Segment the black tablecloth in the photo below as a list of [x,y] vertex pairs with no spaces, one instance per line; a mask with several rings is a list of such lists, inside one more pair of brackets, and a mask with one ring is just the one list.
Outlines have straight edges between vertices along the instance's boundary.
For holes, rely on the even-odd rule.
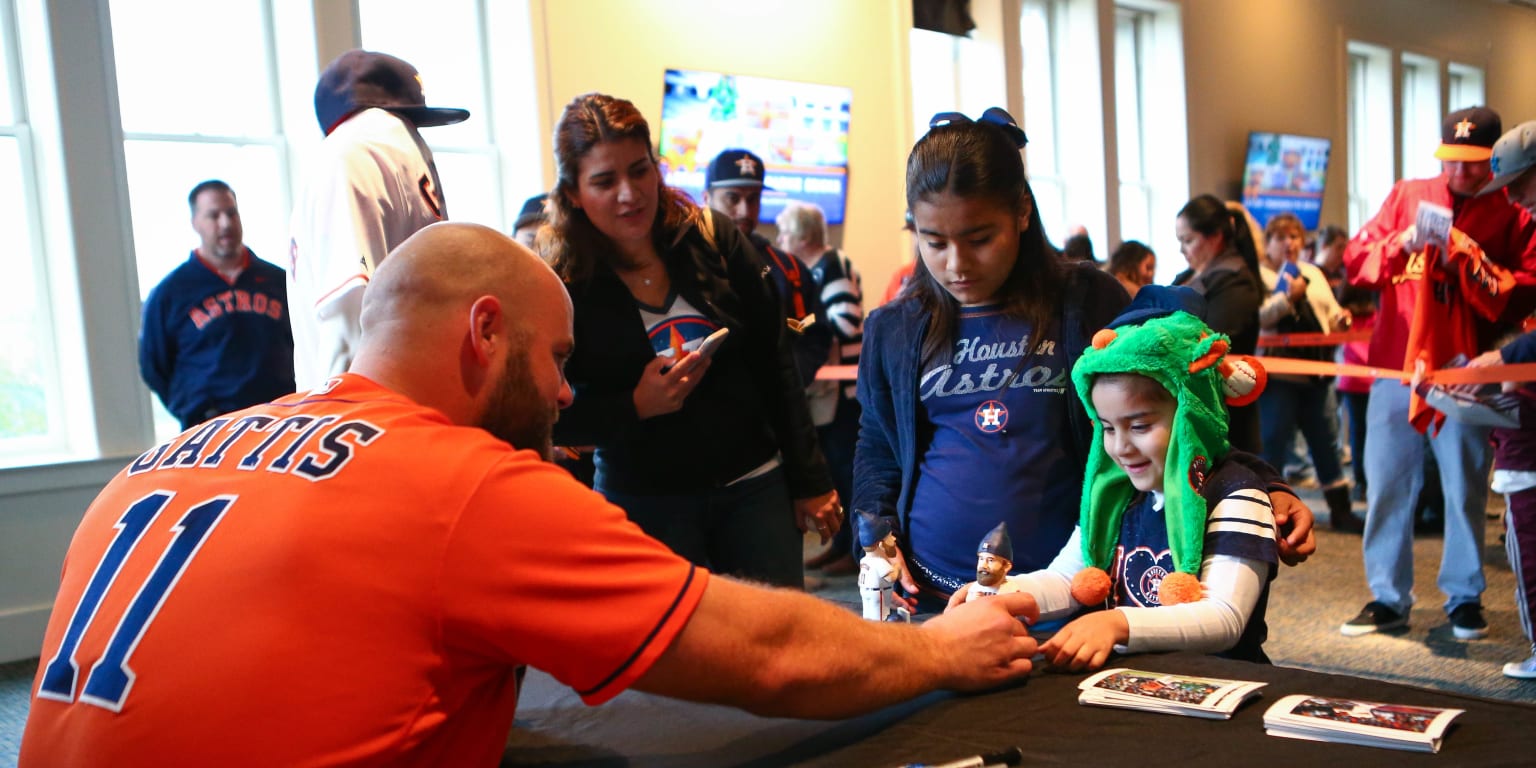
[[[1458,695],[1340,675],[1232,661],[1197,654],[1175,653],[1132,656],[1110,664],[1153,671],[1269,682],[1258,699],[1248,702],[1229,722],[1077,705],[1079,674],[1037,674],[1021,685],[979,695],[934,694],[860,718],[831,722],[760,718],[727,708],[680,702],[631,691],[600,708],[585,708],[574,695],[545,676],[530,672],[503,766],[866,766],[884,768],[911,763],[937,763],[1012,746],[1024,748],[1027,765],[1108,765],[1153,764],[1275,766],[1306,768],[1328,765],[1373,766],[1423,765],[1536,766],[1536,706]],[[1262,713],[1281,696],[1298,693],[1467,710],[1453,724],[1438,755],[1271,737],[1263,730]]]

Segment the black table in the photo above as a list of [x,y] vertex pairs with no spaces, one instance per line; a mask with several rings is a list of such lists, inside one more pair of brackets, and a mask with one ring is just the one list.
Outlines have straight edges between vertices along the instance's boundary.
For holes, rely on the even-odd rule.
[[[1011,746],[1025,749],[1025,765],[1231,765],[1300,768],[1345,764],[1357,767],[1415,765],[1536,766],[1536,706],[1453,694],[1359,678],[1226,660],[1198,654],[1173,653],[1134,656],[1111,661],[1111,665],[1163,672],[1269,682],[1261,697],[1244,705],[1229,722],[1078,705],[1078,684],[1086,674],[1037,674],[1021,685],[979,695],[933,694],[862,717],[832,722],[761,718],[727,708],[681,702],[631,691],[598,708],[586,708],[573,693],[541,674],[530,671],[503,766],[864,766],[886,768],[911,763],[938,763]],[[1271,737],[1263,730],[1262,715],[1272,702],[1293,692],[1466,710],[1449,730],[1439,755]]]

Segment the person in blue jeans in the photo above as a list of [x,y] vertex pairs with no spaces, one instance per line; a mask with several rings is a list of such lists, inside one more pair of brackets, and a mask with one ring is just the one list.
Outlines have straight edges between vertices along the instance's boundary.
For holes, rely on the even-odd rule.
[[[1352,513],[1349,486],[1339,457],[1335,399],[1332,376],[1284,374],[1272,375],[1259,401],[1264,459],[1272,465],[1282,468],[1294,451],[1297,428],[1304,435],[1329,511],[1332,528],[1359,533],[1361,525]],[[1264,227],[1264,252],[1261,276],[1268,294],[1259,311],[1261,335],[1296,333],[1331,333],[1348,327],[1352,318],[1338,303],[1321,269],[1299,258],[1305,229],[1296,215],[1279,212]],[[1266,355],[1332,363],[1335,349],[1330,346],[1302,346],[1267,350]]]
[[[1129,300],[1115,278],[1087,264],[1066,264],[1046,239],[1019,153],[1027,138],[1004,109],[992,108],[977,121],[956,113],[939,114],[912,150],[907,167],[907,201],[920,256],[906,292],[868,317],[858,376],[858,397],[863,409],[855,461],[853,508],[891,519],[903,560],[902,587],[928,610],[942,609],[950,594],[975,578],[975,543],[1002,521],[1015,542],[1015,567],[1030,571],[1046,567],[1067,539],[1076,522],[1092,427],[1070,381],[1070,369],[1095,332],[1119,315]],[[1292,558],[1310,553],[1311,515],[1292,495],[1278,491],[1280,522],[1295,521],[1280,549]]]

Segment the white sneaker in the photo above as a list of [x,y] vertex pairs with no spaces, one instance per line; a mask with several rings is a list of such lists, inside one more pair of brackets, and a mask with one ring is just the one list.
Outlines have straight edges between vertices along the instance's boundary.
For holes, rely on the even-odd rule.
[[1512,662],[1508,663],[1503,666],[1503,674],[1508,677],[1522,679],[1536,679],[1536,654],[1532,657],[1520,662]]

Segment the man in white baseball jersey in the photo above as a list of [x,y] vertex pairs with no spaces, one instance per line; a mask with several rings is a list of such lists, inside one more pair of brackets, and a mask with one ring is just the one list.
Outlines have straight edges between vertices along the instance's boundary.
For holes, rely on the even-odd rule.
[[431,151],[416,129],[456,123],[469,118],[468,110],[426,107],[419,73],[411,64],[387,54],[352,49],[332,62],[321,75],[315,93],[316,116],[325,136],[299,195],[292,215],[288,293],[295,350],[295,377],[299,391],[310,389],[347,370],[357,347],[362,294],[374,270],[389,251],[419,229],[446,218],[446,206]]

